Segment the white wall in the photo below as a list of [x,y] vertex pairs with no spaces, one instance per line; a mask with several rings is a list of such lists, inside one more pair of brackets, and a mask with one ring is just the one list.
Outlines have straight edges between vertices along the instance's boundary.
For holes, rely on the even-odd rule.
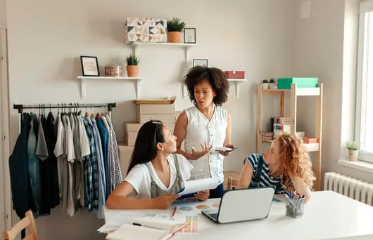
[[[307,76],[317,76],[324,85],[323,130],[323,140],[322,169],[323,173],[327,171],[334,171],[373,183],[373,176],[365,172],[354,170],[350,168],[338,165],[338,159],[342,158],[346,159],[346,149],[343,147],[344,141],[353,139],[355,94],[354,90],[356,75],[356,62],[358,15],[358,0],[347,0],[343,1],[339,0],[312,0],[312,14],[310,19],[300,20],[299,16],[295,20],[296,25],[295,32],[295,42],[294,75]],[[305,118],[310,117],[308,113],[309,102],[304,101],[302,106],[303,110],[300,121],[305,120]],[[298,12],[302,0],[298,0],[297,5]]]
[[7,24],[6,23],[6,0],[0,0],[0,28],[6,28]]
[[[8,22],[9,32],[9,52],[10,104],[16,103],[103,102],[117,102],[118,107],[113,111],[114,124],[119,140],[123,139],[123,121],[135,121],[135,108],[132,101],[135,97],[133,84],[116,81],[93,81],[87,83],[87,96],[84,100],[80,99],[80,86],[76,76],[81,74],[79,56],[84,55],[98,56],[101,73],[105,64],[118,63],[123,64],[126,56],[131,52],[131,48],[123,43],[124,36],[123,29],[126,17],[179,17],[187,23],[187,27],[197,27],[197,45],[193,50],[193,58],[209,58],[209,65],[228,70],[245,70],[248,82],[240,85],[240,99],[236,101],[233,87],[229,95],[229,102],[224,105],[232,115],[232,142],[239,147],[226,161],[225,170],[239,170],[244,157],[255,151],[256,107],[256,84],[263,79],[291,76],[294,39],[294,18],[295,2],[291,0],[252,0],[248,1],[234,0],[175,1],[171,0],[147,1],[112,0],[106,1],[90,0],[72,1],[42,0],[28,1],[14,0],[9,2]],[[190,106],[189,99],[181,99],[181,86],[179,82],[184,55],[182,49],[153,46],[140,48],[140,75],[148,78],[142,84],[142,97],[164,97],[177,94],[176,106],[179,111]],[[59,209],[55,209],[51,216],[38,219],[37,224],[40,234],[40,239],[66,239],[66,235],[58,234],[61,230],[71,235],[67,239],[103,239],[96,232],[97,227],[103,223],[88,213],[79,213],[77,217],[70,218]],[[11,109],[11,146],[13,146],[18,133],[18,113]]]

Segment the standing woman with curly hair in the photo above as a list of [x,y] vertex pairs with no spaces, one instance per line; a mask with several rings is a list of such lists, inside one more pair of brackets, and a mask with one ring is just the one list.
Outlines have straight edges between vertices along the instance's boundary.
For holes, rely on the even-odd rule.
[[247,188],[264,187],[269,186],[275,188],[275,193],[283,193],[292,191],[296,191],[302,195],[305,195],[305,200],[309,200],[315,177],[312,168],[312,164],[308,153],[305,147],[301,144],[300,140],[296,139],[293,135],[283,134],[277,138],[271,143],[271,147],[268,148],[263,155],[257,154],[252,154],[243,161],[245,162],[241,173],[238,188]]
[[[229,83],[224,73],[220,69],[197,66],[190,69],[184,80],[187,87],[190,99],[194,106],[183,111],[178,118],[175,125],[174,134],[177,138],[177,152],[187,158],[194,167],[191,173],[191,179],[199,179],[212,177],[219,179],[219,184],[217,188],[210,191],[210,198],[217,198],[222,196],[223,192],[223,183],[224,179],[223,170],[223,159],[230,153],[223,151],[214,151],[219,147],[234,147],[231,143],[231,119],[230,114],[220,106],[227,101],[228,97]],[[185,142],[184,150],[181,149],[181,145],[184,140]]]

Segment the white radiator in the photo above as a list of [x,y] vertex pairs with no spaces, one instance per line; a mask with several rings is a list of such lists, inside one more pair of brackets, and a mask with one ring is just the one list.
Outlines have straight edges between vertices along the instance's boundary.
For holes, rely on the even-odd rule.
[[359,201],[367,204],[373,206],[373,184],[371,184],[346,176],[337,173],[331,172],[326,172],[324,182],[324,190],[331,190]]

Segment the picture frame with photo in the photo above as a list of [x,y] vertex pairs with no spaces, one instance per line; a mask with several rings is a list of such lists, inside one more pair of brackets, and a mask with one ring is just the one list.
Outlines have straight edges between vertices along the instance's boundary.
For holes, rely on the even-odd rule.
[[82,71],[83,76],[100,76],[99,70],[98,61],[97,57],[93,56],[80,56]]
[[208,67],[208,59],[204,58],[201,58],[197,59],[193,59],[193,67],[197,66],[201,66]]
[[196,28],[184,28],[184,43],[190,43],[195,44],[196,42]]

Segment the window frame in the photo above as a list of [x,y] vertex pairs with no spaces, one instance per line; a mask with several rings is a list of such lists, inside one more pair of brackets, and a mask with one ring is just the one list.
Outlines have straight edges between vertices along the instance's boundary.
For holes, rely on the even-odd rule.
[[[356,99],[356,110],[355,133],[355,139],[360,141],[360,137],[361,117],[362,93],[362,78],[363,74],[364,52],[364,41],[365,17],[365,13],[373,10],[373,0],[371,0],[364,2],[360,3],[359,16],[358,40],[358,55],[357,64]],[[359,160],[368,162],[373,163],[373,152],[368,152],[361,150],[359,152]],[[371,27],[373,31],[373,24]]]

